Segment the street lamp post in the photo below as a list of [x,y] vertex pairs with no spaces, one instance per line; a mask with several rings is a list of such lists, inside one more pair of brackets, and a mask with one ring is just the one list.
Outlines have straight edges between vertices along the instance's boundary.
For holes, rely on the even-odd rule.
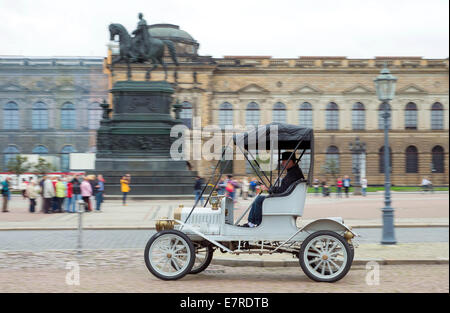
[[391,199],[390,188],[391,184],[390,179],[390,170],[389,127],[389,119],[390,115],[389,110],[389,101],[393,99],[395,94],[395,89],[397,78],[392,75],[385,64],[378,77],[374,80],[376,88],[376,91],[378,98],[382,103],[384,110],[383,116],[384,122],[384,160],[385,182],[385,206],[382,210],[383,214],[383,231],[381,244],[396,244],[394,229],[394,210],[391,206]]
[[[360,142],[359,137],[356,137],[355,142],[356,143],[350,143],[349,145],[349,149],[352,153],[352,163],[356,163],[354,167],[352,166],[353,171],[355,174],[355,179],[353,195],[361,195],[361,164],[362,156],[365,151],[365,143]],[[353,162],[353,156],[356,156],[356,162]]]

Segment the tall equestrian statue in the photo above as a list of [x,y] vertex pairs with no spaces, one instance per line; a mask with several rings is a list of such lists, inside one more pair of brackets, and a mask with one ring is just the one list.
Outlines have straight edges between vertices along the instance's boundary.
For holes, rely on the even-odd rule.
[[154,70],[158,65],[158,63],[163,66],[165,73],[165,80],[167,80],[167,67],[163,60],[164,52],[164,46],[167,46],[172,59],[177,66],[179,65],[176,55],[175,47],[173,42],[169,40],[160,40],[151,36],[148,30],[147,24],[143,17],[142,13],[139,13],[139,21],[137,29],[131,33],[136,36],[130,36],[125,27],[120,24],[114,23],[109,25],[110,36],[110,40],[113,41],[116,35],[119,36],[119,41],[120,55],[114,58],[111,65],[111,71],[113,71],[113,65],[122,61],[127,63],[128,68],[127,75],[128,79],[131,79],[131,70],[130,63],[145,63],[149,61],[154,65],[146,71],[146,80],[150,79],[150,72]]

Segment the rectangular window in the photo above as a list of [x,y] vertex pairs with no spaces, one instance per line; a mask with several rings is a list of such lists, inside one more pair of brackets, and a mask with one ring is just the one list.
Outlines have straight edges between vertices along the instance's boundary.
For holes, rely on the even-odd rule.
[[3,110],[4,116],[4,129],[19,129],[19,117],[18,110]]
[[75,110],[62,110],[61,115],[61,128],[64,129],[75,129],[76,127],[76,121]]
[[48,111],[39,109],[40,110],[33,110],[32,123],[32,129],[48,129]]
[[405,129],[417,129],[417,111],[410,110],[406,110],[405,113]]
[[88,124],[89,129],[94,130],[98,129],[100,126],[100,122],[102,118],[102,110],[100,109],[91,109],[88,111],[89,115],[89,122],[88,120],[89,126]]
[[434,130],[442,130],[443,128],[443,117],[442,110],[432,110],[431,113],[431,129]]
[[338,130],[339,128],[339,111],[337,110],[327,110],[326,113],[326,129],[329,130]]
[[352,126],[353,130],[364,130],[365,128],[365,111],[363,110],[353,110],[352,113]]
[[302,127],[312,128],[313,126],[312,110],[299,110],[299,125]]

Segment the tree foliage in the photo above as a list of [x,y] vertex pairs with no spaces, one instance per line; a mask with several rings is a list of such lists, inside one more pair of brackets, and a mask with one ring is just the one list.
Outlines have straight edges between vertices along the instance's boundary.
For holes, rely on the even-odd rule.
[[10,159],[7,165],[8,172],[12,172],[17,175],[20,175],[26,172],[31,168],[31,164],[28,163],[28,158],[24,156],[18,155],[16,155],[15,158]]
[[44,158],[40,157],[38,159],[38,163],[35,163],[33,166],[33,173],[38,175],[42,175],[52,171],[54,171],[54,169],[51,163],[47,162]]
[[333,158],[331,158],[327,160],[326,161],[322,166],[322,170],[325,174],[329,174],[330,175],[335,179],[336,179],[338,173],[339,175],[339,167],[338,162]]

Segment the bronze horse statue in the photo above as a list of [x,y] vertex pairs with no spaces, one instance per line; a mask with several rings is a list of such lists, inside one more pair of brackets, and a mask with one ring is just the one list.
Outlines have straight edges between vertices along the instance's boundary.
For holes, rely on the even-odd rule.
[[129,80],[131,77],[130,63],[144,63],[150,60],[153,65],[146,73],[146,79],[150,79],[150,72],[154,70],[157,66],[159,62],[163,67],[165,72],[165,80],[167,80],[167,67],[163,60],[164,52],[164,46],[167,46],[169,52],[172,59],[177,66],[179,65],[176,55],[175,47],[172,41],[168,40],[162,40],[149,36],[148,48],[143,55],[140,52],[137,43],[137,38],[131,37],[125,28],[120,24],[109,24],[110,38],[112,42],[117,34],[119,37],[120,55],[116,57],[112,60],[111,69],[112,71],[112,66],[117,63],[123,61],[127,63],[128,69],[127,75]]

